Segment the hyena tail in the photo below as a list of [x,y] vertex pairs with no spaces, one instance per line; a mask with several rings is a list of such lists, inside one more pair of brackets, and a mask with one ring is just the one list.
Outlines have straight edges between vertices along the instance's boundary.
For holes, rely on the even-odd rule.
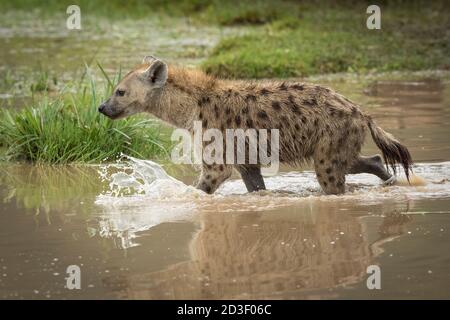
[[382,153],[387,167],[391,167],[395,175],[396,173],[396,164],[399,163],[403,168],[405,172],[408,183],[410,180],[410,172],[412,172],[412,166],[413,162],[410,153],[407,148],[403,145],[397,140],[391,134],[386,132],[382,129],[376,125],[370,116],[366,116],[367,123],[371,133],[373,139],[375,143]]

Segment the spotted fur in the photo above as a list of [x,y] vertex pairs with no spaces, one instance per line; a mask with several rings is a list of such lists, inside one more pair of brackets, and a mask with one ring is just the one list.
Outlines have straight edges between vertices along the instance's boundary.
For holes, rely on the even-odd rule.
[[[205,74],[199,71],[173,66],[167,67],[167,79],[163,87],[153,88],[149,84],[147,90],[137,85],[135,79],[152,67],[153,60],[140,66],[126,76],[118,86],[124,90],[132,91],[134,86],[140,87],[139,99],[141,106],[137,112],[146,111],[174,126],[192,130],[194,121],[201,121],[204,129],[213,128],[222,130],[224,135],[226,129],[280,129],[280,162],[292,165],[300,165],[309,160],[313,160],[319,183],[326,193],[338,194],[345,192],[345,175],[350,172],[353,164],[358,159],[368,128],[375,142],[382,152],[386,162],[394,168],[396,163],[401,163],[408,175],[412,161],[408,150],[390,135],[377,126],[369,116],[363,113],[355,103],[328,88],[308,83],[281,81],[236,81],[219,79]],[[197,187],[211,194],[231,175],[232,169],[231,165],[208,165],[204,164]],[[128,101],[123,108],[128,108],[136,102]],[[154,74],[152,79],[158,79]]]

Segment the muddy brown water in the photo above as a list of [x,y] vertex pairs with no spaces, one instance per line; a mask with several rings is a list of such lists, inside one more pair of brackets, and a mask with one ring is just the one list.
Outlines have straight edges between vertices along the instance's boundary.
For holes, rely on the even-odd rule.
[[[340,196],[323,196],[310,168],[283,168],[279,174],[265,180],[270,191],[247,195],[243,183],[234,176],[213,196],[204,195],[190,187],[195,175],[192,171],[169,171],[176,181],[155,164],[139,159],[126,159],[114,165],[52,167],[11,164],[0,164],[0,299],[92,299],[97,298],[124,299],[341,299],[450,298],[450,84],[447,77],[407,76],[397,81],[388,75],[375,80],[353,77],[311,79],[316,82],[326,84],[361,104],[384,129],[391,132],[409,147],[416,162],[415,172],[427,181],[426,185],[382,187],[378,178],[367,175],[348,176],[347,194]],[[12,22],[0,30],[1,51],[3,71],[13,65],[18,66],[18,75],[27,71],[30,56],[46,55],[48,48],[59,48],[61,42],[67,41],[68,48],[56,51],[53,66],[56,70],[65,62],[66,50],[78,48],[79,42],[71,42],[57,32],[49,36],[46,24],[29,34]],[[183,52],[191,46],[194,53],[212,45],[213,40],[183,37],[186,32],[197,33],[188,27],[176,29],[181,33],[176,37],[170,32],[153,45],[161,52],[176,47]],[[67,267],[75,264],[81,269],[81,289],[70,290],[66,287]],[[380,266],[381,289],[369,290],[367,268],[373,265]],[[123,56],[127,45],[137,46],[117,36],[119,54],[103,56],[111,65]],[[378,152],[369,138],[363,153],[373,154]],[[113,41],[105,35],[91,42]],[[216,40],[222,31],[212,30],[211,38]],[[14,91],[5,98],[20,98],[21,94]],[[89,55],[90,49],[82,46],[79,53]],[[112,27],[112,39],[121,33]],[[136,42],[142,40],[137,32]]]

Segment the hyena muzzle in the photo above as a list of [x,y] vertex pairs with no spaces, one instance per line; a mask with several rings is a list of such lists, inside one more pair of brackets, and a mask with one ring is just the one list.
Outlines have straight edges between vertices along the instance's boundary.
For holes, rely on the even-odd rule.
[[[408,179],[412,164],[411,156],[407,148],[398,141],[393,136],[377,126],[370,116],[362,112],[356,104],[328,88],[311,84],[283,81],[235,81],[218,79],[198,71],[169,65],[152,56],[147,56],[142,63],[126,75],[115,88],[111,97],[99,107],[99,111],[112,119],[120,119],[139,112],[147,112],[174,126],[192,130],[194,121],[201,121],[203,129],[216,128],[225,135],[225,129],[279,129],[279,162],[291,165],[299,165],[309,160],[313,160],[318,182],[326,194],[340,194],[345,192],[345,178],[347,174],[369,173],[377,176],[386,183],[394,182],[397,163],[402,166]],[[249,192],[266,189],[259,164],[243,164],[235,165],[223,163],[211,165],[204,163],[197,187],[208,193],[212,193],[231,175],[233,167],[239,172]],[[359,154],[368,130],[381,152],[386,166],[384,166],[382,157],[378,155],[366,157]],[[394,176],[387,170],[391,166]]]

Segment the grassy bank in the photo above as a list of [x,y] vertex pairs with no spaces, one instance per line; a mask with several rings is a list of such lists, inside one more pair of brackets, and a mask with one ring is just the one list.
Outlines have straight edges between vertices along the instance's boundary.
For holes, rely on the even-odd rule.
[[297,10],[293,9],[290,16],[284,16],[250,32],[243,36],[224,38],[213,50],[202,66],[207,72],[224,77],[247,78],[262,78],[307,76],[315,74],[345,72],[356,72],[360,73],[401,70],[450,69],[450,18],[449,11],[443,9],[444,3],[426,3],[414,2],[410,4],[381,6],[382,10],[381,30],[367,30],[366,25],[366,4],[356,4],[351,8],[347,6],[330,7],[320,10],[312,6],[299,6]]
[[143,158],[161,158],[166,156],[169,146],[168,137],[161,131],[161,127],[156,121],[138,116],[119,121],[112,121],[97,111],[98,105],[110,92],[116,77],[114,81],[106,82],[105,88],[98,90],[93,79],[87,84],[72,83],[57,98],[49,98],[45,93],[41,96],[35,98],[36,102],[18,111],[2,109],[0,113],[0,140],[1,158],[5,160],[26,161],[36,163],[63,164],[68,163],[96,163],[115,160],[122,153]]
[[382,71],[405,70],[450,69],[450,6],[446,0],[431,1],[378,1],[381,8],[381,30],[368,30],[366,25],[368,1],[340,1],[335,3],[319,0],[313,2],[289,0],[280,1],[268,0],[232,0],[228,1],[184,0],[167,1],[157,0],[109,1],[105,2],[96,0],[60,1],[51,0],[44,3],[35,0],[4,1],[4,10],[17,9],[21,10],[38,9],[41,14],[51,14],[55,12],[64,12],[68,5],[75,4],[80,5],[82,15],[99,16],[112,20],[131,18],[144,18],[153,15],[186,18],[195,24],[217,24],[227,26],[246,25],[249,30],[245,35],[224,37],[216,46],[201,66],[207,72],[224,77],[247,78],[289,77],[341,72],[357,72],[361,73]]
[[286,15],[292,8],[296,1],[251,0],[230,0],[226,1],[216,0],[132,0],[128,1],[114,0],[105,1],[101,0],[49,0],[45,1],[37,0],[7,0],[3,2],[3,9],[8,10],[39,10],[39,15],[48,16],[58,12],[65,12],[67,7],[74,4],[79,6],[82,14],[101,16],[108,18],[118,19],[131,18],[144,18],[154,14],[175,17],[191,18],[193,22],[206,23],[211,23],[223,25],[252,24],[261,24],[269,22]]

